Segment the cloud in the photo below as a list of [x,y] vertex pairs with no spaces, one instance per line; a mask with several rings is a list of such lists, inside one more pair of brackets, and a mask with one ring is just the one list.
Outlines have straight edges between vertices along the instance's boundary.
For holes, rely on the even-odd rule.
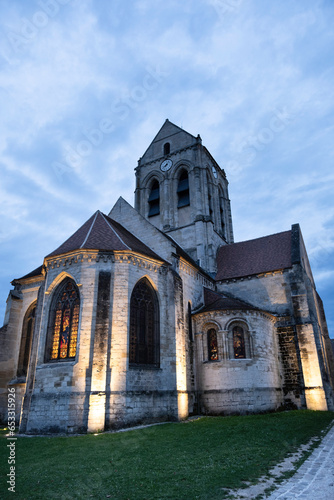
[[[299,222],[321,283],[325,304],[329,301],[330,289],[325,277],[333,271],[333,263],[322,264],[322,246],[332,249],[333,138],[334,72],[331,63],[334,40],[334,5],[325,1],[298,0],[292,3],[257,0],[158,2],[152,0],[112,1],[69,0],[18,50],[9,39],[9,33],[23,34],[26,21],[33,22],[41,8],[39,2],[10,1],[0,4],[0,102],[2,119],[0,125],[0,200],[2,260],[6,269],[0,277],[2,305],[7,292],[9,268],[23,274],[39,264],[44,255],[60,244],[98,208],[108,212],[120,194],[133,203],[134,172],[137,162],[167,117],[194,135],[200,133],[204,143],[228,175],[236,239],[241,240],[289,229],[292,223]],[[111,131],[98,136],[103,120],[109,120]],[[25,253],[21,252],[23,238]]]

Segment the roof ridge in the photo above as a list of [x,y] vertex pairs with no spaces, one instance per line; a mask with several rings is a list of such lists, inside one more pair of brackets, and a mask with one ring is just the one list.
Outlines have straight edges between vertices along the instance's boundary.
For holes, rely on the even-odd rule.
[[252,308],[257,309],[259,309],[257,307],[246,301],[238,297],[233,296],[228,293],[222,291],[218,291],[212,290],[206,287],[203,287],[207,290],[212,293],[219,296],[219,297],[210,304],[214,304],[216,302],[221,299],[226,299],[240,303]]
[[204,286],[203,288],[209,292],[215,294],[215,295],[219,295],[221,297],[224,292],[220,292],[215,290],[210,289],[210,288]]
[[89,229],[83,242],[80,246],[79,248],[83,248],[83,247],[87,241],[90,234],[95,223],[97,216],[99,212],[99,210],[98,209],[95,213],[95,215],[90,228]]
[[130,250],[132,250],[123,240],[118,233],[112,226],[108,221],[108,220],[105,218],[109,216],[107,216],[101,212],[100,213],[104,220],[109,227],[115,234],[120,241]]
[[268,238],[274,236],[283,234],[287,233],[291,233],[291,229],[283,231],[282,231],[259,237],[240,241],[231,243],[227,245],[223,245],[219,248],[229,247],[233,245],[235,245],[243,243],[247,243],[253,241],[255,241]]

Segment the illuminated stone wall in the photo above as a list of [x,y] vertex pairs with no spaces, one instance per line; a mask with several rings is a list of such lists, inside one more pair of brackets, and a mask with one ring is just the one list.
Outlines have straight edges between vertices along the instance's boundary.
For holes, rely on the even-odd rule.
[[[88,405],[87,396],[90,392],[92,361],[91,342],[96,313],[96,298],[98,283],[98,270],[110,267],[110,263],[96,262],[98,252],[88,252],[84,251],[73,255],[57,257],[47,263],[47,271],[45,285],[45,293],[39,298],[37,305],[38,313],[36,319],[34,337],[31,354],[31,368],[28,373],[27,390],[21,422],[21,432],[35,433],[44,432],[80,432],[87,428]],[[76,360],[49,362],[45,360],[46,341],[49,312],[54,293],[58,285],[67,277],[72,278],[79,287],[80,299],[80,313],[78,342],[79,348]]]
[[20,416],[22,400],[25,389],[26,377],[17,377],[18,364],[24,318],[27,311],[32,304],[36,301],[38,290],[41,284],[41,277],[33,277],[22,281],[21,285],[16,287],[15,290],[10,292],[7,301],[7,307],[4,325],[0,330],[1,347],[0,352],[0,419],[5,422],[7,411],[7,388],[11,387],[15,389],[16,397],[16,419],[18,424]]
[[[228,196],[228,182],[224,173],[203,145],[200,137],[195,137],[171,123],[167,120],[138,163],[136,174],[135,206],[139,213],[162,231],[169,235],[182,246],[195,261],[199,261],[204,270],[211,272],[216,272],[216,254],[219,246],[233,242],[233,233],[230,203]],[[178,208],[178,196],[177,192],[180,175],[184,169],[188,172],[190,205]],[[149,216],[149,197],[154,179],[159,182],[160,190],[160,214],[153,216]],[[167,141],[170,145],[170,151],[166,156],[164,152],[164,145]],[[166,161],[170,162],[168,170],[164,170],[163,165]]]
[[[111,344],[109,365],[110,371],[110,380],[107,387],[106,422],[106,427],[115,427],[157,420],[177,419],[175,364],[175,324],[173,286],[172,275],[168,272],[167,267],[161,264],[149,267],[149,261],[142,258],[140,263],[116,261],[114,269],[114,283],[112,287],[112,307]],[[138,281],[144,277],[148,278],[159,299],[160,325],[160,367],[129,367],[128,357],[129,325],[129,307],[132,290]]]
[[[250,413],[277,409],[283,403],[283,398],[278,357],[278,348],[274,325],[274,317],[252,310],[248,311],[212,311],[195,315],[196,340],[198,367],[198,390],[200,394],[201,412],[211,414]],[[245,359],[235,359],[233,347],[231,340],[231,326],[236,322],[243,325],[248,332],[249,353]],[[214,328],[217,332],[218,348],[218,360],[209,361],[207,333],[210,328]]]
[[[283,271],[225,281],[218,284],[218,290],[225,292],[242,299],[253,305],[276,315],[277,319],[277,332],[279,336],[281,349],[280,353],[282,377],[286,404],[294,403],[299,407],[324,410],[333,408],[333,371],[331,358],[331,354],[328,333],[317,302],[314,282],[310,275],[310,268],[305,255],[289,269]],[[283,331],[294,331],[294,341],[290,341],[289,348],[287,338],[284,338]],[[299,368],[299,376],[294,372]]]
[[[86,251],[69,256],[61,256],[49,261],[45,285],[46,294],[41,294],[39,302],[40,310],[31,353],[31,367],[29,377],[31,390],[27,391],[21,431],[30,433],[95,431],[139,423],[188,417],[188,386],[182,281],[168,265],[133,253],[121,252],[101,255],[97,252]],[[160,368],[129,368],[128,358],[129,346],[129,308],[131,293],[136,283],[144,277],[149,280],[158,295],[160,315]],[[45,350],[49,310],[57,287],[66,277],[71,277],[78,285],[80,296],[80,313],[77,360],[51,362],[45,361]]]

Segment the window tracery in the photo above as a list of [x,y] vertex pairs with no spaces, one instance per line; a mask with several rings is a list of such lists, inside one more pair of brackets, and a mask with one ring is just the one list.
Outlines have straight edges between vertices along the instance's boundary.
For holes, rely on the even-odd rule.
[[156,293],[145,278],[137,283],[132,292],[130,303],[130,336],[129,359],[130,365],[148,365],[159,366],[159,308]]
[[78,290],[75,284],[72,280],[65,280],[65,283],[61,284],[55,296],[50,313],[49,331],[51,330],[50,360],[63,360],[75,358],[77,348],[77,344],[80,304],[80,299]]
[[247,325],[245,322],[237,320],[230,324],[228,328],[228,343],[229,357],[232,359],[250,359],[253,355],[252,337],[251,336]]

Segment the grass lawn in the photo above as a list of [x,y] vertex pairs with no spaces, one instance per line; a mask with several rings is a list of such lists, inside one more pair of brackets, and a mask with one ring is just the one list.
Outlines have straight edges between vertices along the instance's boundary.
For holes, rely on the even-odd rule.
[[334,418],[334,412],[291,411],[282,413],[236,417],[206,417],[183,423],[173,423],[120,433],[111,433],[73,437],[18,437],[16,444],[16,494],[7,491],[6,476],[9,472],[7,440],[3,431],[0,441],[0,468],[1,472],[0,499],[92,499],[143,500],[160,499],[211,500],[225,498],[221,488],[240,488],[245,480],[254,482],[272,466],[314,436],[319,436]]

